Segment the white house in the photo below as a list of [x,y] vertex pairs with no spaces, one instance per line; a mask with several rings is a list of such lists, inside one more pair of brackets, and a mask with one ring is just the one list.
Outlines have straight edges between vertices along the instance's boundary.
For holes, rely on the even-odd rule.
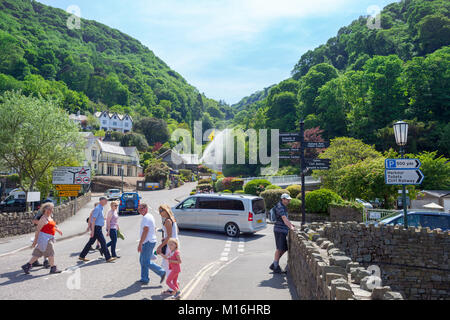
[[132,130],[133,121],[130,115],[122,115],[115,112],[111,113],[107,111],[103,111],[101,112],[97,112],[94,114],[97,119],[98,117],[100,124],[100,128],[105,131],[119,131],[123,133],[128,132]]
[[140,165],[139,153],[136,147],[122,147],[112,142],[108,143],[102,141],[91,133],[82,133],[87,141],[85,152],[85,157],[92,169],[96,175],[111,176],[122,176],[122,169],[124,176],[135,177],[143,173],[143,169]]

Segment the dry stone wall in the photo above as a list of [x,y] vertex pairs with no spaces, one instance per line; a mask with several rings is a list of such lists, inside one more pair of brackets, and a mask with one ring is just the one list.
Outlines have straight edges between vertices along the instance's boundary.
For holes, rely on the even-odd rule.
[[[37,212],[20,212],[18,213],[0,213],[0,238],[13,236],[35,232],[35,227],[32,222],[32,219]],[[74,215],[74,209],[75,201],[77,201],[76,206],[77,210],[86,205],[91,199],[91,192],[62,205],[55,207],[53,214],[53,217],[58,224],[62,223],[66,219]]]
[[346,223],[332,222],[316,228],[320,231],[320,237],[326,238],[336,248],[340,250],[353,260],[365,266],[377,266],[380,271],[382,284],[402,293],[406,299],[450,299],[450,268],[449,264],[450,232],[444,232],[439,229],[419,228],[410,227],[406,229],[398,226],[376,226],[353,222]]
[[289,236],[288,269],[297,291],[298,295],[301,299],[314,300],[399,300],[403,299],[402,295],[398,292],[392,291],[391,287],[386,287],[376,286],[372,284],[373,278],[372,274],[358,263],[354,261],[349,257],[345,256],[345,253],[334,247],[333,243],[320,236],[321,229],[313,223],[314,229],[307,226],[295,231],[290,231]]

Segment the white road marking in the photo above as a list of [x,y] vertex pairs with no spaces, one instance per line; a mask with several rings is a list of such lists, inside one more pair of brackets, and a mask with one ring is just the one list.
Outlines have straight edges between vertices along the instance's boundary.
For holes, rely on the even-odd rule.
[[228,257],[222,257],[221,256],[220,261],[228,261]]
[[235,258],[228,262],[222,266],[211,275],[211,277],[213,277],[225,267],[233,262],[237,259],[239,258],[237,257],[235,257]]
[[229,252],[223,252],[222,251],[221,256],[228,256],[229,254]]
[[224,252],[229,252],[231,249],[232,248],[226,247],[224,248]]

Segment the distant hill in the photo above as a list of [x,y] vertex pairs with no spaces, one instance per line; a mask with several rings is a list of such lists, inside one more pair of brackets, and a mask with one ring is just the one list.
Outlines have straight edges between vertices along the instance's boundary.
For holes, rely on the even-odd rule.
[[220,121],[233,116],[230,107],[207,98],[151,51],[137,40],[121,32],[94,21],[81,19],[81,28],[70,30],[67,26],[68,12],[28,0],[0,0],[0,92],[13,89],[20,89],[27,94],[58,95],[64,102],[64,107],[71,112],[79,110],[83,112],[108,109],[131,113],[137,116],[153,116],[166,119],[172,119],[179,123],[185,122],[190,126],[194,120],[203,119],[208,109],[219,116],[211,115],[212,121]]
[[269,90],[275,85],[273,85],[263,89],[265,90],[258,91],[254,93],[249,96],[243,98],[237,103],[231,106],[237,111],[241,111],[251,105],[257,102],[262,100],[267,97]]

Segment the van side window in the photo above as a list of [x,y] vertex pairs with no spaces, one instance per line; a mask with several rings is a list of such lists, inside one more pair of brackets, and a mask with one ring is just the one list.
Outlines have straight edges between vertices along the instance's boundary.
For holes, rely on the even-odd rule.
[[423,227],[428,227],[431,229],[435,229],[439,228],[443,230],[447,230],[449,228],[448,221],[448,217],[444,216],[430,215],[424,215],[423,218]]
[[229,200],[225,199],[223,200],[219,200],[219,205],[221,210],[225,210],[244,211],[244,209],[245,211],[243,202],[239,200]]
[[201,209],[212,209],[216,210],[220,209],[220,204],[219,206],[220,201],[219,199],[213,198],[205,198],[201,197],[203,198],[199,198],[198,204],[198,208]]

